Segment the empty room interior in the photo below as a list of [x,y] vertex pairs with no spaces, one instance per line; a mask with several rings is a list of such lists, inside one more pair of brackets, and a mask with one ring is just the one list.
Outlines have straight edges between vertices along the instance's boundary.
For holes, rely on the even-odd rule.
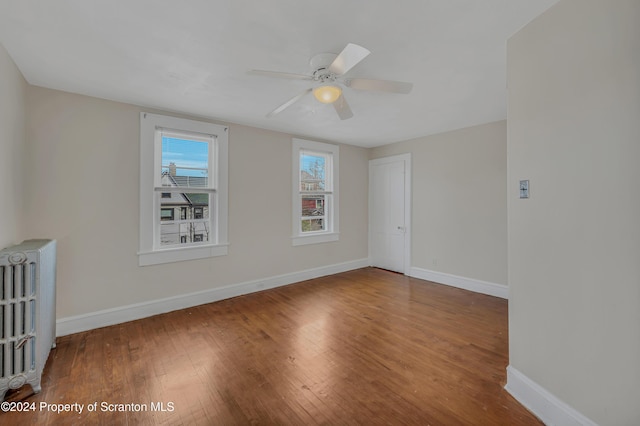
[[200,424],[639,425],[640,415],[640,15],[639,0],[336,1],[152,1],[0,0],[0,261],[0,424]]

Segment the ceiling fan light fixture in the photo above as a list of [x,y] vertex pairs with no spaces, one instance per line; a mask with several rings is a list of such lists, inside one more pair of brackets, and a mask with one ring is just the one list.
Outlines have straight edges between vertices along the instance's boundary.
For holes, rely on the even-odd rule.
[[330,104],[336,101],[341,95],[342,91],[339,87],[335,86],[327,85],[323,85],[325,86],[320,86],[314,89],[313,93],[316,99],[321,103]]

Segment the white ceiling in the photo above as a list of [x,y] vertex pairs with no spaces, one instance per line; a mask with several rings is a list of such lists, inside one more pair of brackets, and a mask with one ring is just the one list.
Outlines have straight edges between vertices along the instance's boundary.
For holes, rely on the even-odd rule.
[[[558,0],[285,0],[0,0],[0,40],[30,84],[86,95],[285,132],[298,136],[371,147],[506,118],[506,39]],[[348,42],[359,44],[373,52],[346,75],[413,82],[413,91],[408,95],[356,91],[347,87],[343,90],[355,117],[341,122],[332,106],[321,104],[309,96],[271,119],[264,115],[311,85],[306,81],[294,81],[247,75],[250,68],[308,74],[310,57],[321,52],[339,53]]]

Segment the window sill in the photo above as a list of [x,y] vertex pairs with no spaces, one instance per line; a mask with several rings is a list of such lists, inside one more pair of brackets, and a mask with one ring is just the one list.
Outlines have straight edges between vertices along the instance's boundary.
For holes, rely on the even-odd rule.
[[139,266],[147,266],[181,261],[201,259],[205,258],[228,255],[228,244],[219,244],[217,245],[202,245],[198,246],[164,249],[148,252],[139,252]]
[[339,233],[335,232],[333,233],[326,233],[309,235],[299,236],[292,237],[292,245],[295,246],[324,243],[328,242],[339,241]]

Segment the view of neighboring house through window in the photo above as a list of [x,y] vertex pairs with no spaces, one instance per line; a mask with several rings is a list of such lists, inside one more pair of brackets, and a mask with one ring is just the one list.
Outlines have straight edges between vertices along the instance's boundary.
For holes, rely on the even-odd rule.
[[338,146],[316,142],[294,139],[293,143],[294,173],[294,245],[333,241],[338,240],[337,205],[338,207],[337,184]]
[[228,139],[226,127],[210,123],[146,113],[141,113],[141,157],[140,240],[139,265],[147,265],[223,255],[227,254],[227,177]]
[[300,151],[300,158],[301,222],[301,232],[325,231],[327,224],[325,206],[325,200],[331,193],[331,188],[327,188],[326,174],[326,167],[330,159],[329,154],[306,151]]
[[167,187],[171,187],[170,197],[162,196],[160,203],[161,216],[160,241],[161,246],[207,242],[210,240],[212,227],[209,214],[211,202],[214,195],[209,184],[210,151],[213,141],[210,136],[182,133],[171,131],[161,131],[161,164],[160,171],[161,191],[166,191]]

